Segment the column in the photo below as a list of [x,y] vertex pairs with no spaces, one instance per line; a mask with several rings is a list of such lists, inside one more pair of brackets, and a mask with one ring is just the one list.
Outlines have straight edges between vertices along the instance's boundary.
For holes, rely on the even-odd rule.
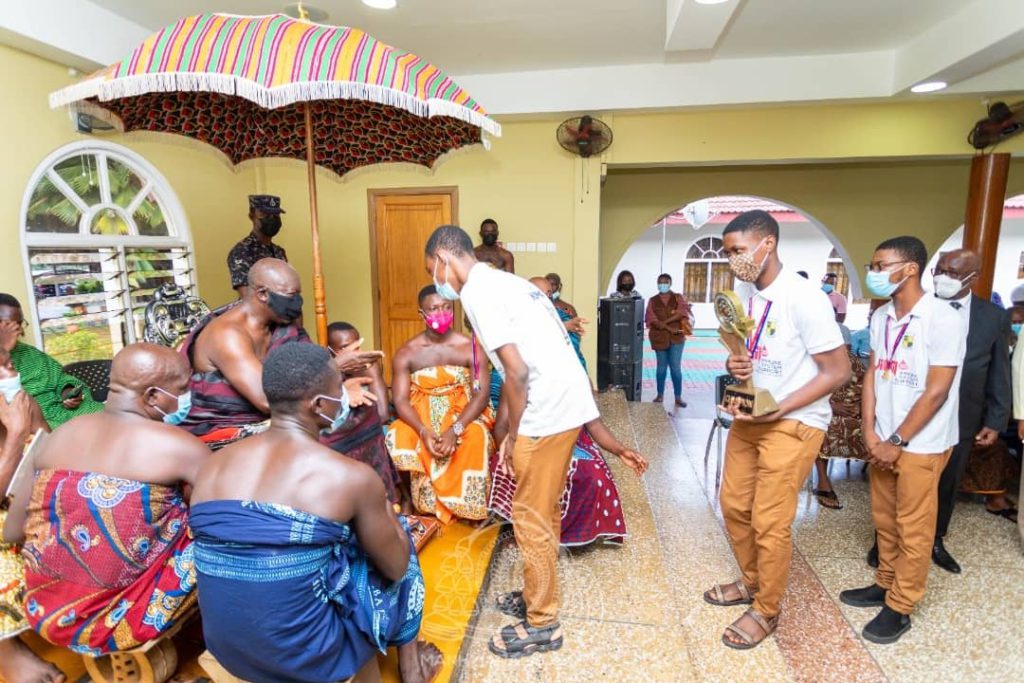
[[963,247],[977,252],[981,258],[980,273],[972,289],[976,295],[987,300],[991,297],[998,243],[1006,191],[1010,153],[978,154],[972,159],[963,238]]

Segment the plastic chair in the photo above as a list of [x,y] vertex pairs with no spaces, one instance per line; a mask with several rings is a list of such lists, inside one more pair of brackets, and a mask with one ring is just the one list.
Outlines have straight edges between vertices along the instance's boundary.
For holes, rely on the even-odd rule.
[[732,422],[732,416],[722,411],[718,407],[723,403],[725,388],[728,386],[738,384],[738,380],[727,374],[720,374],[715,379],[715,415],[708,438],[704,458],[704,469],[706,473],[713,441],[717,442],[717,454],[715,480],[715,490],[719,489],[723,460],[722,432],[731,428]]
[[94,399],[100,402],[105,402],[109,391],[110,372],[112,361],[105,359],[101,360],[82,361],[69,364],[64,367],[65,372],[79,380],[88,387]]

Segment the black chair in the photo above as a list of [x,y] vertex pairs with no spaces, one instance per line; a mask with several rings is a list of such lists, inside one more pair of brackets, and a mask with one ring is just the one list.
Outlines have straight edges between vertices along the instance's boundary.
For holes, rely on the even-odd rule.
[[88,387],[94,399],[100,402],[105,402],[109,391],[110,372],[112,360],[92,360],[72,363],[64,367],[65,372],[79,380]]
[[704,459],[704,469],[706,473],[713,440],[717,442],[717,455],[715,481],[715,489],[719,489],[723,460],[722,432],[731,428],[733,420],[731,415],[722,411],[717,407],[723,404],[725,388],[740,382],[727,373],[715,377],[715,417],[708,437]]

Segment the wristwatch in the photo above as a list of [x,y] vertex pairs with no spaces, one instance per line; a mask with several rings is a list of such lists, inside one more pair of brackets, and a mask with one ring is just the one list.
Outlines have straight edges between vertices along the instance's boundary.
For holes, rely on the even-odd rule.
[[451,428],[456,437],[461,437],[464,431],[463,425],[457,420],[452,424]]
[[887,442],[899,448],[905,447],[908,443],[897,433],[893,433],[887,440]]

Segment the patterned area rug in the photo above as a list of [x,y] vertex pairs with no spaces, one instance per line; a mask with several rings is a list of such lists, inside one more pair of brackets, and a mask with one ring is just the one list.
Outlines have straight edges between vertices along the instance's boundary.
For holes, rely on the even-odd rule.
[[[684,395],[688,397],[700,394],[714,394],[714,377],[723,373],[726,351],[719,341],[717,330],[697,330],[694,335],[687,339],[682,361]],[[643,358],[643,373],[642,378],[643,396],[646,401],[654,395],[655,387],[656,359],[655,355],[645,338],[645,348]],[[667,377],[667,391],[671,393],[671,377]]]

